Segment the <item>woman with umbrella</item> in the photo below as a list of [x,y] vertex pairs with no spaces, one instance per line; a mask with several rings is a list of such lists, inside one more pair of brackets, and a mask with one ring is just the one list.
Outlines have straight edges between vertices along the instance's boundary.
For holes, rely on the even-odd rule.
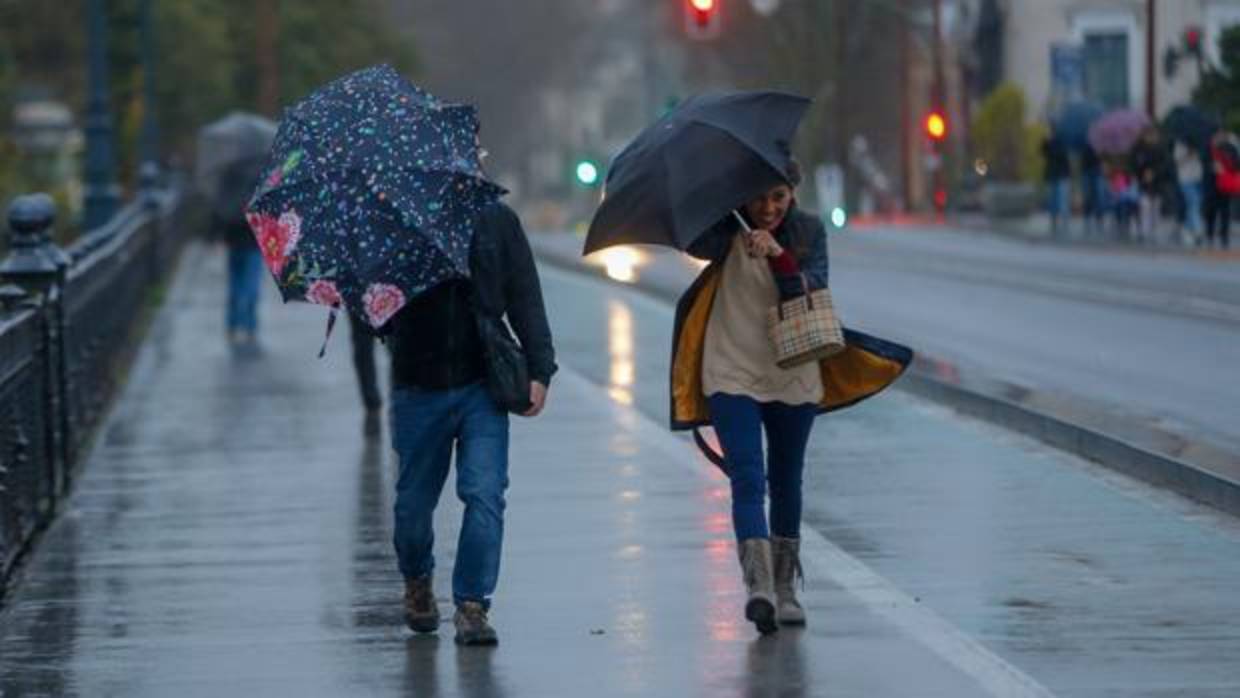
[[[807,442],[816,415],[855,403],[882,390],[900,375],[912,357],[909,349],[845,329],[846,349],[830,358],[781,369],[766,329],[768,313],[782,299],[827,287],[828,270],[827,238],[822,222],[797,208],[795,190],[801,175],[787,149],[809,101],[779,93],[755,92],[695,97],[638,136],[616,159],[607,177],[607,195],[592,224],[585,253],[623,242],[670,244],[710,263],[678,303],[671,361],[671,428],[683,430],[713,425],[724,451],[721,457],[697,433],[699,447],[730,477],[733,522],[747,599],[743,615],[763,634],[775,631],[779,624],[804,625],[807,617],[793,590],[799,564],[803,472]],[[761,442],[764,430],[769,446],[765,459]],[[770,486],[769,526],[765,503]]]

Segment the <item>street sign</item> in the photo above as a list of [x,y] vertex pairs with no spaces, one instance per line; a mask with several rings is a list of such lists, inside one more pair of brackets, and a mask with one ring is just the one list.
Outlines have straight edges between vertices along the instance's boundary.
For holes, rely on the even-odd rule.
[[1049,48],[1052,92],[1056,94],[1071,97],[1083,96],[1084,90],[1084,55],[1082,45],[1062,42],[1055,42]]

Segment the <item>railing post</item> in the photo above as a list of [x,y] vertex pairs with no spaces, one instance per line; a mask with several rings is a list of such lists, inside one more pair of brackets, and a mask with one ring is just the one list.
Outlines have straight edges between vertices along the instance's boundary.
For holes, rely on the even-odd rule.
[[156,162],[148,160],[139,167],[139,195],[147,221],[148,237],[146,251],[149,260],[148,267],[149,282],[152,286],[158,283],[162,270],[165,247],[161,195],[161,170]]
[[[0,265],[0,282],[14,285],[25,292],[26,300],[33,301],[41,315],[45,400],[45,430],[51,491],[58,495],[67,485],[68,461],[66,395],[66,382],[62,293],[70,260],[66,254],[51,241],[49,232],[55,218],[55,206],[50,196],[41,193],[19,196],[13,200],[8,209],[9,241],[9,254]],[[8,290],[6,298],[14,295]]]

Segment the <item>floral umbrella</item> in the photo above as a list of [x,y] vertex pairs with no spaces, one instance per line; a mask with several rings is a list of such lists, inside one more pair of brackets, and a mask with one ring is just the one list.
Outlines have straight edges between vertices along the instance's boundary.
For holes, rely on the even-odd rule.
[[1134,109],[1120,109],[1106,113],[1095,121],[1089,128],[1089,144],[1101,155],[1123,155],[1129,152],[1140,136],[1143,130],[1150,125],[1150,120],[1145,113]]
[[406,80],[387,65],[362,70],[331,82],[285,112],[261,182],[246,213],[267,266],[275,278],[285,300],[303,300],[336,308],[343,306],[376,327],[383,325],[412,297],[447,279],[468,276],[468,255],[474,219],[505,191],[485,178],[479,163],[478,122],[474,107],[444,103]]

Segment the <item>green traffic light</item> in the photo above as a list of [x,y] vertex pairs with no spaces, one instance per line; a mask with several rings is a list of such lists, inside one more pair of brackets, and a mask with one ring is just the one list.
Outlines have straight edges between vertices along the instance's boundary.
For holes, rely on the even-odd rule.
[[576,178],[582,185],[591,186],[597,184],[599,177],[599,170],[596,164],[588,160],[581,160],[576,167]]

